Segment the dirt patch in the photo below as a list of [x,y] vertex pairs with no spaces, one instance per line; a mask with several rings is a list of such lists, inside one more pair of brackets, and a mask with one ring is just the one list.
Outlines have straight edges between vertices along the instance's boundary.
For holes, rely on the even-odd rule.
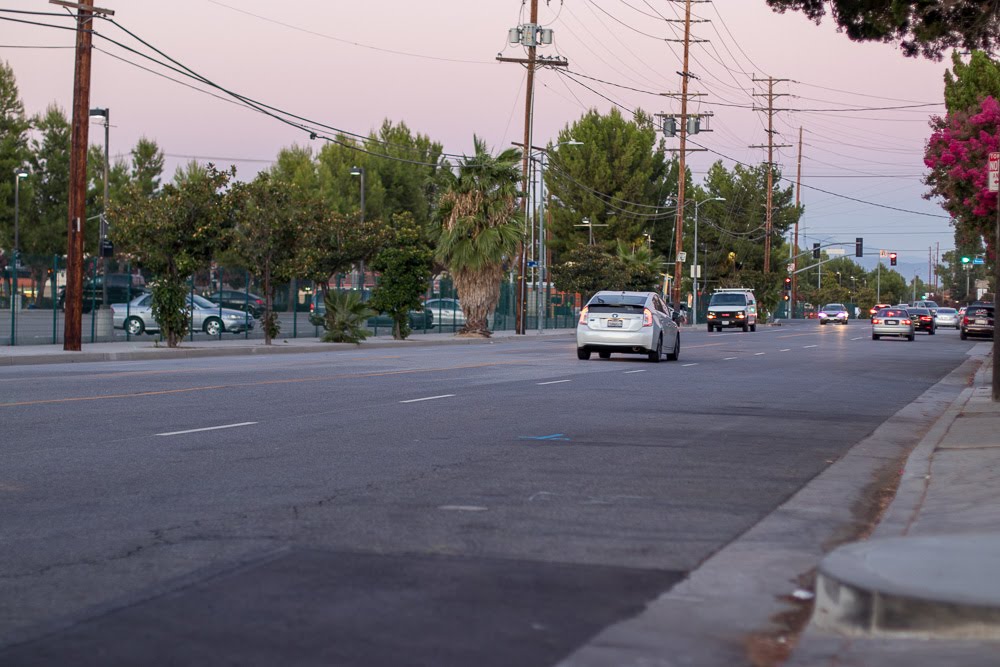
[[[778,667],[786,662],[792,653],[802,631],[808,623],[813,609],[813,599],[801,600],[790,595],[778,597],[790,608],[771,617],[774,629],[749,635],[744,642],[747,657],[753,667]],[[827,553],[841,544],[865,539],[871,535],[896,495],[906,460],[905,455],[886,464],[876,471],[872,480],[852,506],[855,521],[838,531],[821,546]],[[799,589],[811,592],[815,590],[816,571],[812,570],[798,576],[796,580]]]

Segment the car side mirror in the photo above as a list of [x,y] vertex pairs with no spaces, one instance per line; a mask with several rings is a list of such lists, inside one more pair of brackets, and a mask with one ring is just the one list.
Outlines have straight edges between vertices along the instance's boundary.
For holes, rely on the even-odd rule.
[[671,317],[674,322],[676,323],[680,321],[681,319],[681,315],[680,311],[676,310],[674,310]]

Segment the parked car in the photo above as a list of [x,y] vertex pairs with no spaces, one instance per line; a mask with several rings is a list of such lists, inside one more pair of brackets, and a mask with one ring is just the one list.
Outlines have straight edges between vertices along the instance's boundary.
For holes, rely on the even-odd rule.
[[[424,309],[409,311],[409,320],[410,328],[415,331],[428,330],[434,328],[434,315],[430,310]],[[321,294],[317,293],[312,298],[309,320],[314,326],[325,327],[325,303]],[[385,313],[380,313],[366,320],[366,325],[371,328],[390,328],[394,325],[391,316]]]
[[913,321],[915,331],[924,331],[931,335],[935,335],[936,331],[934,316],[928,308],[911,306],[907,311]]
[[[144,276],[125,273],[111,273],[106,275],[96,275],[92,281],[88,276],[84,278],[82,290],[82,312],[87,313],[96,308],[101,308],[104,302],[104,283],[107,282],[108,302],[112,304],[120,302],[127,302],[139,295],[147,292]],[[57,303],[59,310],[65,310],[65,293],[66,287],[62,285],[59,289]]]
[[247,291],[233,290],[219,290],[203,296],[212,302],[227,308],[248,312],[256,319],[260,319],[265,310],[265,300],[263,297]]
[[960,338],[965,341],[968,336],[983,336],[992,338],[994,334],[994,316],[995,314],[994,305],[983,303],[974,303],[968,306],[960,327]]
[[956,309],[948,307],[939,307],[934,315],[935,321],[935,325],[938,327],[952,327],[956,329],[960,329],[960,320],[958,312]]
[[462,328],[466,323],[466,317],[463,311],[459,300],[452,298],[436,298],[427,300],[424,304],[424,309],[433,313],[434,319],[438,327],[449,330]]
[[[192,331],[202,331],[214,337],[223,332],[239,333],[253,330],[255,323],[254,317],[248,313],[223,307],[197,295],[190,295],[188,301],[188,309],[191,319],[190,327]],[[115,328],[123,329],[131,335],[158,332],[161,328],[152,315],[152,293],[146,293],[127,303],[112,304],[113,324]]]
[[831,303],[824,306],[818,313],[818,318],[821,325],[829,323],[835,323],[843,325],[848,325],[848,312],[846,306],[840,303]]
[[914,324],[907,310],[892,307],[879,310],[872,319],[872,340],[878,340],[883,336],[894,336],[903,337],[910,341],[915,340],[915,329]]
[[579,360],[587,360],[595,350],[601,359],[609,359],[612,353],[645,354],[651,362],[659,362],[665,355],[667,360],[678,360],[680,351],[680,334],[675,312],[654,292],[601,291],[594,295],[580,312],[576,334],[577,356]]

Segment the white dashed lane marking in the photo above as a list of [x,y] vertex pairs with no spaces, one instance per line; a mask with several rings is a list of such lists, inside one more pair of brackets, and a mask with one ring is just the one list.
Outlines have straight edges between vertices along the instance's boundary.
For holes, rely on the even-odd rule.
[[696,363],[690,363],[686,364],[683,364],[682,367],[689,367],[699,365]]
[[755,353],[754,357],[755,356],[761,356],[767,354],[764,352],[758,352],[760,353]]
[[737,357],[729,357],[727,358],[722,359],[724,360],[735,360],[739,358]]
[[625,374],[636,373],[646,372],[646,370],[642,369],[643,370],[638,370],[626,371]]
[[546,385],[571,382],[570,381],[572,380],[559,380],[557,381],[539,382],[538,385]]
[[814,348],[818,346],[819,345],[807,345],[802,348],[805,349]]
[[161,433],[155,434],[158,436],[169,436],[208,431],[233,428],[257,424],[257,422],[243,422],[241,423],[237,423],[217,426],[192,429],[180,431]]
[[778,351],[783,352],[791,351],[791,348],[785,348]]
[[413,399],[400,401],[400,403],[411,403],[425,401],[440,399],[450,397],[454,397],[454,394],[449,394],[447,395],[442,395]]

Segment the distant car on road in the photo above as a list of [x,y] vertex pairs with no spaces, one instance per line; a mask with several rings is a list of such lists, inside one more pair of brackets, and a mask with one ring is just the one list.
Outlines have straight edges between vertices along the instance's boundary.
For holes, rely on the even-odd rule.
[[722,328],[738,327],[745,331],[756,331],[757,317],[757,303],[753,291],[747,288],[724,288],[715,290],[710,299],[706,316],[707,320],[707,328],[710,333],[714,328],[721,332]]
[[983,336],[992,338],[994,334],[994,305],[982,303],[972,303],[967,308],[960,327],[960,338],[965,341],[968,336]]
[[884,336],[892,336],[903,337],[910,341],[915,340],[915,330],[913,322],[907,310],[892,307],[879,310],[872,319],[872,340],[878,340]]
[[836,323],[844,325],[848,325],[848,312],[846,306],[840,303],[831,303],[824,306],[818,313],[818,318],[821,325],[825,325],[828,323]]
[[958,312],[956,309],[948,307],[939,307],[934,315],[935,321],[935,325],[938,327],[952,327],[956,329],[960,329],[960,320]]
[[930,335],[935,335],[936,331],[935,319],[930,309],[922,307],[915,307],[911,306],[907,311],[913,321],[915,331],[925,331]]
[[920,300],[912,302],[911,307],[916,307],[925,308],[931,311],[932,316],[936,313],[939,308],[938,304],[934,301],[930,300]]
[[577,358],[585,361],[596,351],[601,359],[609,359],[612,353],[645,354],[651,362],[659,362],[665,355],[667,360],[673,361],[679,359],[680,347],[680,330],[675,318],[675,312],[654,292],[602,291],[595,294],[580,312],[576,334]]
[[877,312],[885,308],[891,307],[891,304],[881,303],[877,304],[870,309],[869,314],[872,319],[875,316]]
[[[191,319],[190,326],[192,331],[202,331],[212,336],[216,336],[223,332],[239,333],[253,330],[255,323],[253,316],[248,313],[222,307],[198,295],[190,295],[188,299],[188,311]],[[152,315],[152,293],[146,293],[127,303],[112,304],[113,322],[115,328],[123,329],[131,335],[158,332],[161,328]]]

